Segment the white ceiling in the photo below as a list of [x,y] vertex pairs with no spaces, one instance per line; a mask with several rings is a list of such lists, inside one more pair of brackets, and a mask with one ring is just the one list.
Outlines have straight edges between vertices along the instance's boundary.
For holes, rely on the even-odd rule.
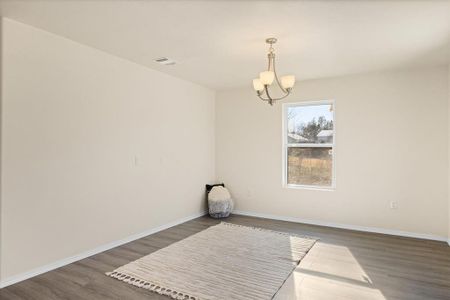
[[[251,85],[251,79],[266,67],[266,37],[275,36],[280,40],[276,45],[277,65],[280,74],[294,73],[298,79],[309,79],[383,70],[448,64],[450,60],[450,1],[234,1],[134,1],[102,0],[92,1],[54,0],[40,1],[1,0],[1,16],[32,25],[135,62],[214,89],[222,89]],[[163,55],[178,62],[173,66],[161,66],[152,60]]]

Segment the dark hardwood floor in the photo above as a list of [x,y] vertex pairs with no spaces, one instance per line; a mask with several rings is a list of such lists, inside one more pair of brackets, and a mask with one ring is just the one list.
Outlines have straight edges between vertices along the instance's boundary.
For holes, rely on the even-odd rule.
[[[390,300],[401,299],[413,300],[436,299],[450,299],[450,248],[446,243],[368,233],[242,216],[232,216],[225,221],[238,224],[255,226],[275,230],[314,236],[320,239],[287,280],[276,296],[276,300],[285,299],[331,300],[356,299]],[[27,299],[156,299],[166,300],[169,298],[130,285],[105,276],[104,273],[189,236],[219,222],[206,216],[185,223],[121,246],[0,290],[0,300]]]

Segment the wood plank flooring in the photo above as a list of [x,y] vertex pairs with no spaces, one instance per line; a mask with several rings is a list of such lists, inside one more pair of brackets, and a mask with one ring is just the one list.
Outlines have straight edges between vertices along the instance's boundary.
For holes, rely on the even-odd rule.
[[[450,248],[446,243],[390,236],[287,222],[240,216],[232,216],[225,221],[238,224],[254,226],[281,231],[314,236],[320,239],[287,280],[275,297],[276,300],[293,299],[324,300],[365,300],[399,300],[450,299]],[[219,222],[205,216],[171,228],[99,254],[0,290],[0,300],[29,299],[89,299],[149,299],[168,300],[169,298],[118,281],[104,275],[104,273],[189,236]]]

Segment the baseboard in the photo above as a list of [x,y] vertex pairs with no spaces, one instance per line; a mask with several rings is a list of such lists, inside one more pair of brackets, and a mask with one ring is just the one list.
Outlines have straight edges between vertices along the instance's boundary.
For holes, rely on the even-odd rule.
[[88,257],[108,250],[122,245],[141,238],[158,232],[180,224],[205,215],[208,212],[203,212],[195,214],[177,220],[136,234],[132,235],[120,240],[115,241],[70,257],[56,261],[52,263],[39,267],[23,273],[6,278],[0,282],[0,289],[5,287],[44,273],[61,267]]
[[354,225],[350,225],[346,224],[329,222],[302,218],[281,216],[261,213],[246,211],[237,210],[232,213],[239,215],[256,217],[284,221],[314,225],[330,227],[344,229],[367,232],[398,236],[414,238],[430,240],[446,242],[450,245],[450,240],[445,237],[438,236],[429,234],[417,233],[388,229],[373,227],[369,227]]

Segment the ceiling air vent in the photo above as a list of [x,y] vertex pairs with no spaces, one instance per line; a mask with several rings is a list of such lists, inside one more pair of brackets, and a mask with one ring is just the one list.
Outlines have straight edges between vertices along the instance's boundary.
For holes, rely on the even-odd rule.
[[159,57],[161,58],[154,59],[154,61],[160,64],[165,65],[173,65],[177,63],[175,61],[165,57]]

